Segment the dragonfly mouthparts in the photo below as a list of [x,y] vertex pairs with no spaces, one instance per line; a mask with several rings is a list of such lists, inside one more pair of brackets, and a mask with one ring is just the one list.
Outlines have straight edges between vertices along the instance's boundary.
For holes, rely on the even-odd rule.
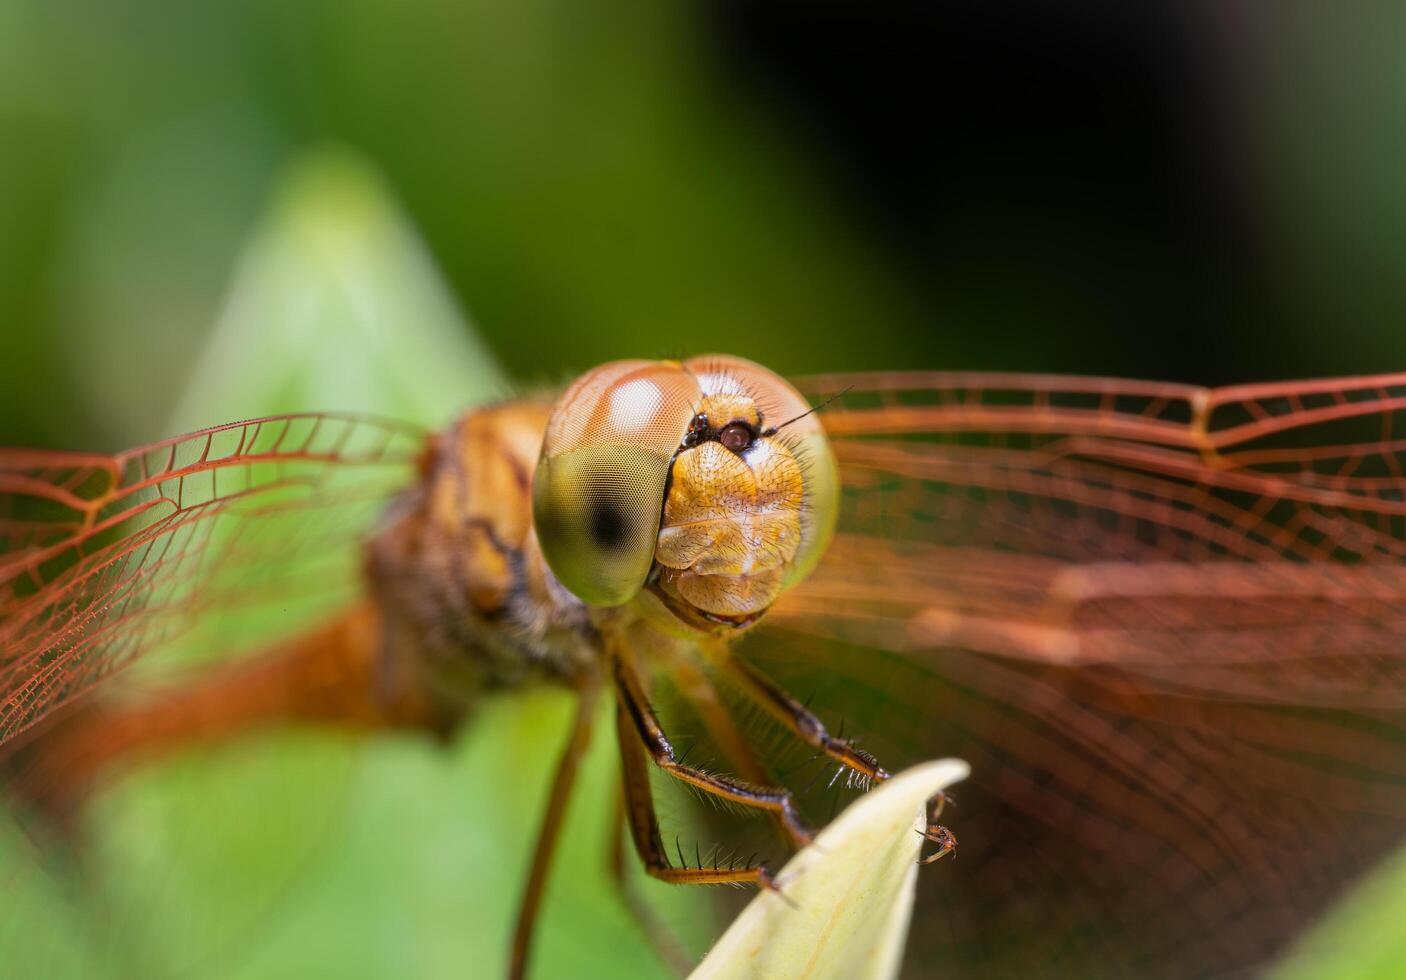
[[647,590],[657,597],[675,618],[691,628],[706,633],[727,633],[744,630],[758,622],[766,611],[765,609],[736,616],[730,616],[709,612],[693,606],[659,585],[651,584]]

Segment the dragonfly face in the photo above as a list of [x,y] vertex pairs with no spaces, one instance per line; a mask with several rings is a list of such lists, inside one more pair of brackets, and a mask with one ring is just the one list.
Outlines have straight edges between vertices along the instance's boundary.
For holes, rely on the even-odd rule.
[[644,588],[684,625],[707,632],[754,624],[786,586],[802,579],[822,555],[835,523],[837,474],[820,424],[798,392],[770,371],[738,358],[713,356],[683,362],[618,362],[593,370],[571,385],[559,400],[549,421],[534,481],[534,519],[544,555],[559,579],[586,604],[612,606],[635,600]]
[[[1346,888],[1406,837],[1406,405],[1406,376],[1205,388],[1103,379],[910,372],[819,377],[791,387],[743,360],[611,364],[579,380],[556,407],[524,402],[480,410],[434,438],[365,420],[310,416],[244,422],[114,456],[0,451],[0,751],[26,740],[134,657],[156,656],[169,637],[257,598],[282,610],[302,580],[278,577],[308,539],[372,553],[373,587],[346,614],[279,647],[293,659],[238,658],[201,684],[158,701],[156,716],[107,715],[68,751],[104,744],[103,759],[199,737],[230,737],[255,724],[306,722],[377,729],[443,725],[434,699],[395,696],[383,664],[434,653],[511,669],[555,649],[595,668],[553,673],[581,692],[584,713],[598,690],[612,690],[634,842],[649,869],[664,880],[770,883],[765,865],[722,867],[665,852],[648,793],[649,771],[764,812],[796,843],[810,834],[805,812],[707,694],[725,685],[787,727],[808,753],[868,780],[884,776],[876,761],[827,729],[843,719],[888,766],[953,754],[973,763],[959,810],[963,860],[944,874],[925,874],[910,967],[954,975],[1207,975],[1272,964]],[[652,707],[652,671],[670,664],[698,704],[694,726],[724,749],[708,772],[687,766]],[[841,390],[849,393],[822,414],[785,423]],[[402,496],[380,523],[388,472]],[[419,624],[399,643],[394,626],[403,615]],[[370,499],[361,519],[329,520]],[[786,692],[815,697],[813,716]]]

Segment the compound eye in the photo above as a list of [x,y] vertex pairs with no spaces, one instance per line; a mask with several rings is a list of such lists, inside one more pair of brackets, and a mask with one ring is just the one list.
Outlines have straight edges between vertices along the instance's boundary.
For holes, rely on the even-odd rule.
[[699,395],[696,381],[678,365],[667,362],[625,361],[605,365],[582,376],[565,391],[554,407],[533,481],[533,520],[542,552],[557,579],[586,604],[607,606],[626,603],[640,591],[653,565],[671,459],[686,431]]
[[588,605],[616,605],[627,601],[637,593],[651,569],[660,522],[661,506],[667,474],[667,461],[643,448],[617,445],[585,448],[540,461],[534,480],[534,519],[542,550],[559,581]]

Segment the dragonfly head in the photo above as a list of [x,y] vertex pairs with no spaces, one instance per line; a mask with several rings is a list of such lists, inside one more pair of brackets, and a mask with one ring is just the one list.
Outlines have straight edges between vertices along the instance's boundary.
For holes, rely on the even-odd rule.
[[838,481],[834,459],[818,418],[798,392],[780,377],[752,362],[729,356],[706,356],[682,362],[620,361],[592,370],[570,386],[553,408],[533,484],[534,522],[544,556],[558,580],[588,605],[616,606],[650,595],[688,627],[713,632],[744,627],[756,621],[784,589],[804,577],[820,559],[832,532],[837,509]]

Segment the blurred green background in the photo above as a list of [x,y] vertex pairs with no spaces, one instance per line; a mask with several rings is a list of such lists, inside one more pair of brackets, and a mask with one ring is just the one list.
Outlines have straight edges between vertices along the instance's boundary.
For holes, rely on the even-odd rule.
[[[867,367],[982,368],[1136,375],[1207,383],[1400,369],[1406,360],[1406,67],[1400,40],[1406,14],[1372,5],[931,3],[407,2],[0,2],[0,443],[113,449],[201,424],[286,408],[362,407],[438,423],[460,405],[564,377],[609,358],[735,351],[786,373]],[[567,706],[549,694],[501,707],[445,761],[421,745],[384,747],[355,781],[365,795],[330,845],[332,870],[298,911],[229,958],[230,976],[460,975],[467,951],[496,971],[529,837]],[[655,969],[599,879],[600,815],[586,816],[580,873],[559,872],[543,967],[604,976]],[[596,754],[595,792],[609,792],[609,756]],[[438,792],[407,816],[393,802]]]
[[1154,376],[1209,382],[1393,368],[1401,363],[1406,292],[1406,193],[1401,189],[1406,74],[1393,28],[1406,16],[1366,5],[1329,12],[1311,3],[1196,4],[881,3],[473,2],[96,2],[0,2],[0,442],[96,446],[151,433],[171,407],[223,299],[235,257],[288,161],[312,145],[343,144],[378,168],[480,335],[515,379],[555,379],[610,357],[731,349],[790,373],[832,367],[990,367]]

